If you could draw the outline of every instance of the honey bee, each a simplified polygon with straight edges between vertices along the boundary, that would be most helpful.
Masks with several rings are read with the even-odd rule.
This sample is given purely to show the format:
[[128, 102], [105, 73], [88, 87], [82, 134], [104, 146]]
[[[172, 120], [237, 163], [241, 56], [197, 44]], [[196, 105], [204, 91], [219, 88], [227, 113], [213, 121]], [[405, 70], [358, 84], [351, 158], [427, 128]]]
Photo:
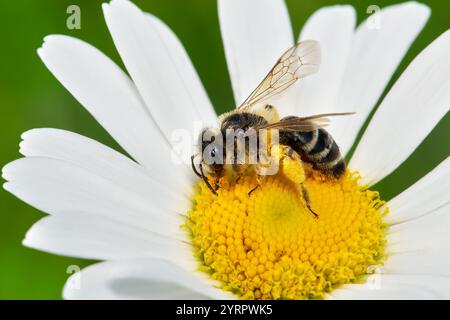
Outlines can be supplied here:
[[[229, 131], [234, 132], [249, 139], [248, 131], [258, 132], [263, 129], [272, 130], [278, 130], [279, 142], [286, 157], [295, 161], [308, 163], [316, 170], [333, 179], [339, 179], [345, 171], [346, 167], [345, 161], [336, 143], [332, 137], [324, 128], [329, 122], [328, 116], [348, 115], [353, 113], [335, 113], [321, 114], [304, 117], [290, 116], [281, 119], [275, 107], [266, 103], [268, 99], [278, 95], [298, 80], [315, 73], [319, 70], [321, 55], [320, 46], [317, 41], [307, 40], [295, 45], [282, 54], [273, 67], [262, 81], [243, 103], [233, 111], [224, 114], [219, 117], [220, 128], [204, 128], [200, 135], [198, 147], [199, 153], [191, 157], [192, 169], [215, 195], [218, 188], [218, 180], [225, 175], [231, 175], [239, 177], [248, 168], [256, 168], [255, 172], [259, 175], [258, 164], [251, 164], [247, 161], [237, 161], [237, 146], [232, 138], [232, 149], [227, 149], [227, 144], [223, 142], [223, 137], [227, 136]], [[317, 217], [316, 213], [312, 210], [307, 190], [301, 181], [302, 196], [308, 209]], [[231, 161], [205, 161], [206, 158], [218, 159], [230, 158], [227, 150], [231, 151]], [[197, 155], [202, 155], [197, 170], [194, 159]], [[250, 155], [246, 153], [245, 160], [249, 159]], [[208, 178], [216, 182], [211, 185]], [[254, 189], [249, 192], [250, 196]]]

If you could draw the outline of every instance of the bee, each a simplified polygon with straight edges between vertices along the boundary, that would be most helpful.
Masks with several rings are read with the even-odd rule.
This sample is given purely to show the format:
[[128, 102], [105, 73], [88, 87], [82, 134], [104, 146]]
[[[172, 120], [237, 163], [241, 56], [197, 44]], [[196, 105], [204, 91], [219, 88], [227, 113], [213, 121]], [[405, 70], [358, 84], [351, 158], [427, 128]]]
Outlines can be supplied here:
[[[233, 175], [239, 177], [242, 173], [250, 168], [256, 168], [256, 173], [260, 172], [257, 164], [252, 165], [248, 162], [237, 161], [238, 148], [232, 138], [233, 148], [229, 149], [223, 141], [223, 137], [227, 137], [228, 132], [235, 132], [237, 136], [243, 136], [248, 139], [248, 131], [258, 132], [263, 129], [270, 130], [278, 130], [280, 144], [287, 159], [308, 163], [316, 170], [333, 179], [339, 179], [345, 171], [346, 165], [338, 146], [330, 134], [324, 128], [329, 122], [328, 116], [348, 115], [353, 113], [331, 113], [314, 115], [305, 117], [291, 116], [280, 118], [278, 112], [274, 106], [266, 103], [267, 100], [281, 93], [298, 80], [315, 73], [319, 70], [321, 58], [320, 44], [316, 41], [308, 40], [300, 42], [284, 52], [263, 80], [241, 105], [233, 111], [224, 114], [219, 117], [220, 128], [204, 128], [200, 134], [198, 146], [199, 153], [191, 157], [192, 169], [205, 183], [210, 190], [215, 194], [219, 187], [218, 180], [225, 175]], [[312, 210], [308, 193], [302, 182], [301, 193], [308, 209], [317, 217], [316, 213]], [[223, 159], [228, 157], [227, 150], [231, 151], [232, 162], [205, 161], [205, 158], [218, 158]], [[194, 159], [197, 155], [202, 155], [197, 170]], [[244, 159], [248, 160], [250, 155], [246, 154]], [[212, 186], [208, 178], [215, 181]], [[254, 189], [249, 192], [250, 196]]]

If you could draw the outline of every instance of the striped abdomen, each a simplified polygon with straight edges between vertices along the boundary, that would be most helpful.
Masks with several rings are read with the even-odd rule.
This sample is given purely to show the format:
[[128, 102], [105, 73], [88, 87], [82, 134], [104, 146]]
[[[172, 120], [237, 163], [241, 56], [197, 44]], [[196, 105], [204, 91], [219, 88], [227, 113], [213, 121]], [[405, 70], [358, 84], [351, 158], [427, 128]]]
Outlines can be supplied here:
[[299, 154], [304, 162], [311, 163], [314, 169], [318, 170], [324, 173], [338, 178], [345, 172], [346, 166], [345, 162], [336, 143], [330, 134], [324, 129], [322, 128], [317, 130], [309, 132], [287, 131], [280, 131], [280, 144], [287, 145]]

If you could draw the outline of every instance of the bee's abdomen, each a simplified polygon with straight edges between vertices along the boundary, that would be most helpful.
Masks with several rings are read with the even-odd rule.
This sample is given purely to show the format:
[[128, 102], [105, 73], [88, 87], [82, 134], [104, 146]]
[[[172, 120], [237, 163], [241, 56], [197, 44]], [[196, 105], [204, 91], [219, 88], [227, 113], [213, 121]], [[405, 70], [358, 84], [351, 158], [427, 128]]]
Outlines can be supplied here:
[[339, 178], [345, 171], [346, 167], [345, 162], [341, 154], [338, 146], [330, 134], [324, 129], [320, 129], [310, 132], [302, 132], [280, 131], [280, 143], [289, 146], [297, 152], [301, 156], [302, 160], [312, 164], [314, 169], [318, 170], [326, 174]]

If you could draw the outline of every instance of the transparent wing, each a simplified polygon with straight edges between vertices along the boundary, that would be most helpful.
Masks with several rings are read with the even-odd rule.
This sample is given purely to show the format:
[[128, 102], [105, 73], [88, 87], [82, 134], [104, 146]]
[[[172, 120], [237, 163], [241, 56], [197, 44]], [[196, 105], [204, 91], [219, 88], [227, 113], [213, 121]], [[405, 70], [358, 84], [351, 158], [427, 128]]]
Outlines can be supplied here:
[[295, 119], [291, 119], [295, 121], [281, 121], [268, 125], [263, 126], [257, 129], [265, 129], [278, 129], [284, 131], [308, 132], [317, 130], [318, 129], [324, 127], [328, 125], [329, 119], [325, 118], [321, 118], [323, 119], [311, 120]]
[[278, 129], [284, 131], [291, 131], [308, 132], [313, 131], [328, 125], [330, 121], [327, 117], [332, 116], [341, 116], [355, 114], [352, 112], [347, 112], [345, 113], [333, 113], [319, 114], [306, 117], [292, 117], [286, 118], [274, 123], [268, 124], [258, 127], [258, 130], [265, 129]]
[[318, 72], [321, 58], [320, 44], [316, 41], [311, 40], [307, 40], [299, 43], [287, 50], [278, 60], [264, 79], [243, 103], [237, 109], [248, 109], [253, 105], [268, 99], [281, 92], [290, 86], [297, 80]]

